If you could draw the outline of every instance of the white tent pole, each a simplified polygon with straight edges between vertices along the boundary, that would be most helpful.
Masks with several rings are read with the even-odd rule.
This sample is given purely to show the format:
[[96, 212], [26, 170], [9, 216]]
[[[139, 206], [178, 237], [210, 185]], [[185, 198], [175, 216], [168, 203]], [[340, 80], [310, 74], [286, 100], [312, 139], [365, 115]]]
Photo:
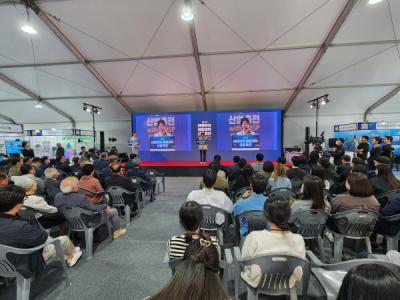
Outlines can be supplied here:
[[364, 113], [364, 122], [367, 122], [368, 115], [374, 110], [384, 103], [389, 100], [400, 92], [400, 85], [397, 86], [397, 87], [387, 94], [367, 108], [367, 109]]

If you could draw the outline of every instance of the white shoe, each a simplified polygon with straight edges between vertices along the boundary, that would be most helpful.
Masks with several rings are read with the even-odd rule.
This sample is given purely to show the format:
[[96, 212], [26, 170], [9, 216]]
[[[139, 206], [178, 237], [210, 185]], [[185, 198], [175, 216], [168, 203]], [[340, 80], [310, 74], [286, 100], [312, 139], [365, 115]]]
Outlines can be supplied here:
[[82, 251], [75, 251], [75, 253], [74, 253], [72, 258], [69, 260], [67, 260], [68, 265], [69, 267], [73, 267], [82, 255]]

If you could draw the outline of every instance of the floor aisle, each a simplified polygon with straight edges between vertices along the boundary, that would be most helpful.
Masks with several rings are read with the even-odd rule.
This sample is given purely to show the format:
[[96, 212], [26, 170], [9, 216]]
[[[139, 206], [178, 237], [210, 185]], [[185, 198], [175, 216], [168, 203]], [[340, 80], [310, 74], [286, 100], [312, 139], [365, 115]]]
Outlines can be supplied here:
[[186, 198], [187, 193], [198, 186], [199, 178], [166, 178], [166, 192], [158, 195], [156, 201], [147, 205], [140, 217], [132, 221], [128, 228], [128, 232], [126, 236], [112, 243], [104, 242], [90, 261], [80, 260], [79, 265], [69, 270], [73, 285], [67, 289], [62, 285], [44, 298], [48, 300], [93, 299], [100, 300], [104, 299], [139, 300], [156, 292], [165, 284], [171, 275], [168, 265], [162, 263], [165, 252], [165, 243], [169, 236], [180, 232], [178, 217], [179, 208]]

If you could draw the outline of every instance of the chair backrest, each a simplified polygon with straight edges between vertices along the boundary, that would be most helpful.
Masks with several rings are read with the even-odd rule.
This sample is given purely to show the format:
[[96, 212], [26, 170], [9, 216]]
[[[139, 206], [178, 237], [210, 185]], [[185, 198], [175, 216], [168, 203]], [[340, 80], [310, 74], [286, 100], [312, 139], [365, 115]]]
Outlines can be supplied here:
[[298, 178], [291, 178], [290, 180], [292, 187], [292, 188], [296, 193], [300, 193], [301, 187], [303, 183], [304, 182], [300, 179]]
[[201, 205], [203, 212], [203, 221], [201, 227], [201, 229], [207, 232], [216, 232], [219, 226], [216, 221], [216, 215], [219, 213], [224, 215], [225, 217], [224, 227], [227, 228], [229, 214], [225, 211], [219, 208], [209, 205]]
[[346, 236], [355, 237], [368, 237], [371, 232], [371, 228], [376, 222], [379, 217], [379, 213], [378, 212], [366, 209], [354, 209], [338, 213], [332, 216], [335, 220], [342, 219], [347, 219], [347, 224], [343, 230], [342, 229], [342, 234]]
[[236, 216], [237, 223], [236, 221], [237, 230], [237, 232], [240, 227], [240, 220], [246, 219], [248, 224], [248, 233], [252, 232], [253, 231], [257, 231], [266, 229], [268, 223], [263, 210], [251, 210], [253, 211], [248, 211], [240, 214]]
[[388, 191], [379, 195], [376, 196], [378, 201], [381, 203], [381, 207], [385, 206], [387, 203], [388, 202], [392, 201], [393, 199], [400, 198], [400, 189], [396, 189], [394, 190]]
[[298, 194], [293, 190], [288, 188], [281, 188], [273, 190], [268, 194], [268, 197], [274, 197], [275, 195], [279, 195], [283, 197], [288, 200], [292, 197], [297, 197]]
[[156, 170], [152, 169], [147, 169], [146, 171], [146, 175], [149, 177], [155, 177], [160, 176], [158, 172]]
[[236, 200], [242, 198], [243, 195], [246, 191], [251, 190], [251, 187], [247, 186], [245, 187], [244, 187], [240, 189], [239, 190], [234, 192], [234, 200]]
[[301, 235], [305, 238], [317, 237], [321, 235], [325, 227], [325, 225], [329, 215], [322, 210], [312, 209], [307, 210], [301, 210], [295, 215], [296, 219], [295, 223], [298, 227], [297, 233]]
[[83, 220], [81, 215], [84, 214], [92, 215], [92, 212], [86, 210], [81, 208], [75, 207], [63, 207], [62, 212], [67, 221], [68, 225], [71, 230], [78, 231], [83, 231], [88, 227]]
[[173, 275], [175, 272], [176, 267], [183, 261], [183, 256], [182, 258], [178, 258], [174, 259], [168, 261], [169, 268], [170, 268]]
[[329, 201], [333, 198], [333, 196], [332, 191], [331, 193], [328, 189], [324, 189], [323, 192], [325, 198]]
[[309, 262], [299, 257], [282, 254], [270, 254], [266, 255], [260, 256], [246, 260], [240, 262], [245, 266], [257, 265], [261, 268], [262, 276], [257, 288], [259, 292], [265, 294], [276, 295], [289, 294], [289, 280], [293, 273], [296, 267], [301, 267], [303, 270], [303, 280], [308, 280], [310, 271], [310, 266]]
[[14, 265], [7, 259], [7, 253], [13, 253], [14, 248], [0, 244], [0, 276], [8, 278], [9, 277], [16, 277], [16, 269]]
[[117, 186], [111, 186], [107, 189], [107, 193], [110, 195], [112, 203], [115, 206], [125, 206], [124, 195], [127, 194], [131, 194], [133, 193], [121, 187]]

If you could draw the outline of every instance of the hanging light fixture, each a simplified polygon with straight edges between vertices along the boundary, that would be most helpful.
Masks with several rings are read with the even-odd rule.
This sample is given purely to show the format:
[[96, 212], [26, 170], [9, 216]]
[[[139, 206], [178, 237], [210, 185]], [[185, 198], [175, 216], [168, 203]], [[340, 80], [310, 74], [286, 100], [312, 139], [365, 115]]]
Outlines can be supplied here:
[[43, 108], [43, 107], [38, 100], [34, 107], [39, 109]]
[[181, 15], [181, 19], [185, 21], [189, 21], [193, 20], [193, 13], [191, 8], [187, 5], [185, 5], [182, 10]]

